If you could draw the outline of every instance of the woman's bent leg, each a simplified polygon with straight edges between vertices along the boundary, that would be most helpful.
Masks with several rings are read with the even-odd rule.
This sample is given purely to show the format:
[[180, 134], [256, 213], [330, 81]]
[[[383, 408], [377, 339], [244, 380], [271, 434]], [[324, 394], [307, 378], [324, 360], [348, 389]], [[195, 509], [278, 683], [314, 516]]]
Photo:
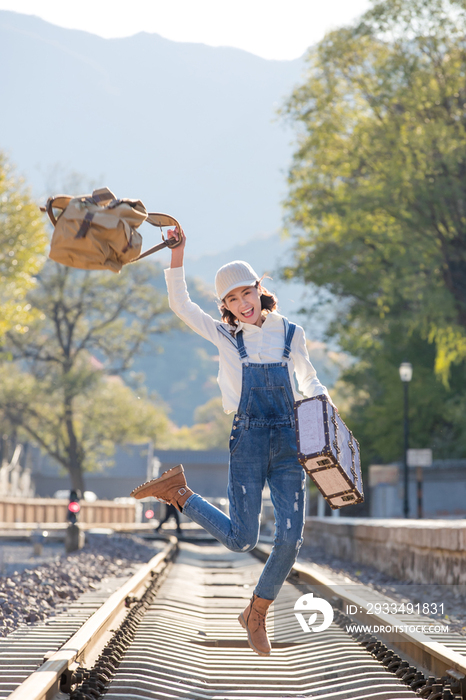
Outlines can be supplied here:
[[228, 491], [229, 503], [229, 517], [224, 513], [197, 494], [190, 496], [183, 506], [183, 513], [207, 530], [210, 534], [232, 551], [249, 551], [254, 548], [258, 540], [262, 499], [262, 491], [265, 481], [265, 475], [260, 463], [256, 461], [250, 461], [246, 456], [244, 451], [238, 449], [230, 458]]
[[[197, 494], [193, 494], [186, 502], [183, 507], [183, 514], [187, 515], [189, 518], [201, 526], [221, 543], [229, 549], [233, 551], [248, 551], [255, 546], [257, 539], [257, 533], [253, 544], [247, 541], [253, 539], [251, 524], [245, 522], [244, 527], [241, 532], [234, 533], [231, 518]], [[251, 536], [247, 536], [251, 530]]]

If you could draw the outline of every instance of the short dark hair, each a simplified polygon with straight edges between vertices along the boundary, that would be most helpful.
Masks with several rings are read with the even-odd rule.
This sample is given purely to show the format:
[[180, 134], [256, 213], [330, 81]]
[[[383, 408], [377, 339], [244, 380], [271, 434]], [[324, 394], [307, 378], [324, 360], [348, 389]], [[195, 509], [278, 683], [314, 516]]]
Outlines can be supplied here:
[[[261, 305], [261, 309], [268, 313], [277, 309], [278, 307], [278, 301], [275, 295], [262, 286], [262, 293], [260, 297]], [[225, 299], [223, 299], [219, 305], [219, 309], [222, 317], [222, 320], [232, 326], [238, 325], [238, 320], [231, 311], [229, 311], [225, 305]], [[253, 285], [257, 288], [261, 283], [260, 279]]]

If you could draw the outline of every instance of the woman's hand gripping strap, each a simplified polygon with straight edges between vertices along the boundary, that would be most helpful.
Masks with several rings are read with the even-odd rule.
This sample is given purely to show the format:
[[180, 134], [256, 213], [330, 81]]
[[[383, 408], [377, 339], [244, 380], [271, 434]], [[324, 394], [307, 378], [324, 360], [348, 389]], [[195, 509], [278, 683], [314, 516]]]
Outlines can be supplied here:
[[[161, 213], [149, 213], [147, 217], [147, 222], [159, 227], [173, 226], [177, 227], [178, 231], [181, 232], [181, 227], [178, 221], [173, 217], [169, 215]], [[183, 238], [181, 235], [177, 238], [169, 238], [165, 239], [162, 232], [162, 243], [155, 246], [142, 253], [139, 257], [131, 262], [135, 262], [164, 248], [165, 247], [174, 248], [178, 246], [182, 243]]]

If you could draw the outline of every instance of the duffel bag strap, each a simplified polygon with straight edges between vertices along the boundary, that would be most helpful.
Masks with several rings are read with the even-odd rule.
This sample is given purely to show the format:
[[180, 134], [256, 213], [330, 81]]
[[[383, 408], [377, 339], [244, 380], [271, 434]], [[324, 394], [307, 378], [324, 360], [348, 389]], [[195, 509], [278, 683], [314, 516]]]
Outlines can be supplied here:
[[61, 209], [62, 211], [66, 208], [73, 197], [68, 195], [57, 195], [49, 198], [45, 206], [40, 208], [40, 210], [47, 213], [54, 227], [56, 226], [57, 220], [53, 212], [53, 208]]
[[[169, 215], [160, 213], [149, 213], [146, 221], [161, 228], [167, 226], [174, 226], [178, 228], [178, 231], [181, 231], [181, 227], [178, 221], [173, 217]], [[163, 242], [153, 247], [142, 253], [139, 257], [135, 259], [131, 262], [135, 262], [152, 254], [166, 247], [174, 248], [181, 244], [182, 240], [181, 234], [178, 240], [174, 238], [169, 238], [165, 239], [162, 232]]]

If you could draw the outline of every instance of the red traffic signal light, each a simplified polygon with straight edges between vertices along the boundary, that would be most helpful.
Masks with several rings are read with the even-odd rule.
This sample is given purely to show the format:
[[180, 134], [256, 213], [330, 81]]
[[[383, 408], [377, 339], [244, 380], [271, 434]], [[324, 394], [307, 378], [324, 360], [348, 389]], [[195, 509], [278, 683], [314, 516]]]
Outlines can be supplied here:
[[69, 513], [70, 512], [75, 514], [79, 513], [80, 509], [80, 505], [78, 502], [72, 501], [71, 501], [68, 506]]
[[145, 511], [145, 515], [146, 519], [152, 519], [154, 516], [154, 511], [149, 509]]

